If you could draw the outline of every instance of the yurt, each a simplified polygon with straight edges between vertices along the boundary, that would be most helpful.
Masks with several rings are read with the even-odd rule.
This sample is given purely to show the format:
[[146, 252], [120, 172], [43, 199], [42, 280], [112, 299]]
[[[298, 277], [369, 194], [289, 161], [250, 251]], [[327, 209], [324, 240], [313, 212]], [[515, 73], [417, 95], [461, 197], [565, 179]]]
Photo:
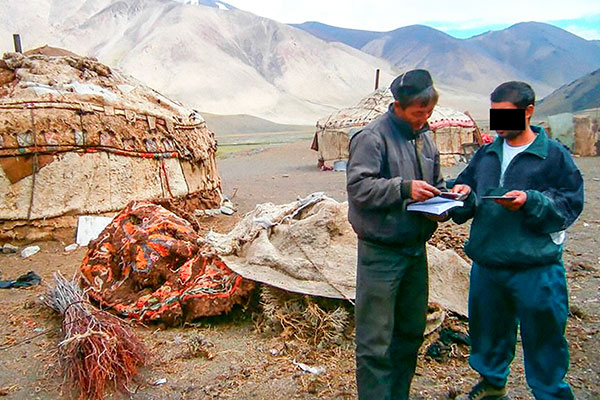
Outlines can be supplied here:
[[[356, 106], [339, 110], [318, 121], [316, 125], [316, 131], [312, 146], [319, 154], [319, 163], [329, 165], [338, 160], [347, 160], [348, 156], [349, 135], [355, 130], [365, 126], [374, 119], [388, 110], [388, 105], [394, 101], [391, 93], [389, 89], [378, 89], [362, 100]], [[475, 123], [470, 117], [463, 113], [444, 106], [436, 106], [428, 122], [439, 150], [442, 165], [454, 165], [459, 157], [465, 152], [465, 146], [474, 144]]]
[[550, 135], [564, 144], [576, 155], [583, 156], [600, 156], [600, 108], [595, 109], [585, 110], [576, 114], [570, 113], [564, 113], [548, 116], [542, 120], [542, 124]]
[[90, 58], [80, 57], [65, 50], [47, 48], [25, 54], [7, 53], [0, 62], [0, 237], [37, 239], [52, 236], [57, 230], [74, 228], [78, 215], [112, 215], [133, 200], [158, 200], [175, 203], [180, 207], [217, 208], [221, 201], [221, 184], [215, 160], [216, 144], [214, 136], [198, 113], [164, 96], [136, 80]]

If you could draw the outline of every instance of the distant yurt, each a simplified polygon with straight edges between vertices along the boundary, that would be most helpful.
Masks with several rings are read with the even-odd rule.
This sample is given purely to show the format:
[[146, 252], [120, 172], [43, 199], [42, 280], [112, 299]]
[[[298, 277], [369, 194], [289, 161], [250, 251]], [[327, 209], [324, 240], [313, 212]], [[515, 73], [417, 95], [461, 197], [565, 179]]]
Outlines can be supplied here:
[[560, 141], [570, 149], [575, 155], [584, 156], [600, 156], [600, 108], [581, 111], [575, 115], [571, 113], [564, 113], [548, 116], [547, 121], [544, 119], [542, 123], [551, 136]]
[[[387, 89], [378, 89], [362, 100], [356, 106], [339, 110], [326, 117], [319, 120], [316, 125], [316, 133], [311, 147], [319, 153], [319, 163], [328, 166], [339, 160], [347, 160], [348, 156], [349, 135], [355, 130], [365, 126], [374, 119], [388, 110], [388, 105], [394, 101], [391, 91]], [[444, 106], [436, 106], [428, 122], [439, 151], [442, 165], [455, 165], [458, 159], [465, 151], [465, 145], [474, 146], [475, 123], [470, 117], [463, 113]]]
[[200, 115], [135, 80], [93, 59], [78, 56], [63, 50], [46, 48], [24, 54], [6, 53], [0, 63], [0, 237], [40, 239], [59, 229], [74, 227], [78, 215], [99, 215], [120, 210], [133, 200], [158, 200], [175, 203], [178, 207], [217, 208], [221, 201], [221, 184], [215, 160], [216, 144], [214, 136]]

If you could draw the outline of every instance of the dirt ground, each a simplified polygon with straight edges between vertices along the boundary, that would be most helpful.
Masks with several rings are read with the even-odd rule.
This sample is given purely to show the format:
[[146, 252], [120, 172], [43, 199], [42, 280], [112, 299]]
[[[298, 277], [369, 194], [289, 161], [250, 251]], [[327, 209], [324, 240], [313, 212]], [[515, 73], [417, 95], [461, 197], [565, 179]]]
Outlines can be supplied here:
[[[153, 353], [152, 360], [140, 375], [139, 382], [131, 386], [133, 399], [355, 399], [353, 346], [350, 339], [338, 346], [319, 348], [263, 328], [259, 308], [250, 302], [225, 316], [202, 319], [188, 326], [168, 329], [160, 325], [134, 326], [135, 331]], [[583, 214], [570, 230], [570, 238], [566, 246], [565, 259], [571, 299], [571, 314], [567, 331], [571, 352], [571, 366], [568, 378], [578, 399], [600, 399], [600, 210], [600, 158], [577, 158], [577, 163], [585, 175], [586, 191], [586, 206]], [[0, 290], [0, 396], [9, 399], [49, 399], [68, 398], [69, 393], [58, 374], [55, 351], [59, 338], [60, 319], [40, 303], [46, 289], [42, 285], [27, 289]], [[239, 209], [234, 216], [207, 217], [202, 221], [205, 228], [226, 231], [257, 204], [263, 202], [286, 203], [316, 191], [323, 191], [337, 200], [345, 200], [345, 174], [338, 172], [321, 172], [316, 167], [316, 153], [309, 149], [310, 141], [302, 140], [295, 143], [257, 149], [218, 160], [225, 192]], [[478, 377], [467, 365], [467, 347], [453, 346], [448, 354], [437, 361], [425, 356], [420, 357], [412, 390], [413, 399], [447, 399], [450, 395], [466, 390]], [[0, 254], [1, 279], [12, 279], [30, 270], [36, 271], [47, 284], [56, 270], [70, 277], [76, 270], [85, 252], [82, 248], [67, 254], [63, 248], [70, 243], [42, 242], [41, 252], [25, 260], [15, 254]], [[524, 377], [522, 354], [519, 348], [510, 377], [510, 394], [512, 399], [531, 399]], [[190, 354], [189, 343], [203, 341], [211, 357]], [[325, 372], [319, 375], [303, 372], [294, 361], [317, 367], [325, 367]], [[456, 229], [464, 237], [466, 230], [446, 223], [442, 230]], [[444, 169], [445, 176], [455, 176], [458, 168]], [[167, 379], [165, 384], [155, 385], [156, 380]], [[464, 321], [454, 320], [456, 324], [466, 326]], [[127, 398], [117, 394], [107, 398]]]

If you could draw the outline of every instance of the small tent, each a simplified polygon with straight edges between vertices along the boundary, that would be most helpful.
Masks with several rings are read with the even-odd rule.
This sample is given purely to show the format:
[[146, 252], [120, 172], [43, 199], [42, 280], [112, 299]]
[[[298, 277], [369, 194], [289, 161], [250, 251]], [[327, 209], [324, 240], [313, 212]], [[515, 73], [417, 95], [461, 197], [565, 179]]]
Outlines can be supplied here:
[[216, 144], [214, 136], [198, 113], [162, 95], [132, 78], [124, 75], [93, 59], [77, 56], [64, 50], [44, 48], [30, 53], [7, 53], [0, 62], [0, 237], [28, 238], [33, 239], [49, 236], [48, 231], [73, 228], [78, 214], [101, 214], [122, 209], [132, 200], [158, 200], [176, 202], [178, 207], [213, 208], [221, 203], [221, 183], [215, 160]]
[[596, 156], [600, 155], [600, 134], [599, 123], [600, 109], [591, 109], [582, 111], [575, 115], [571, 113], [564, 113], [553, 115], [547, 117], [547, 124], [544, 120], [544, 126], [552, 137], [560, 141], [569, 148], [575, 154], [581, 156]]
[[[319, 154], [319, 161], [327, 165], [339, 160], [346, 160], [348, 156], [349, 135], [353, 131], [367, 125], [371, 121], [388, 110], [388, 105], [394, 101], [391, 93], [389, 89], [378, 89], [362, 100], [356, 106], [339, 110], [318, 121], [316, 125], [316, 131], [312, 146]], [[474, 143], [475, 122], [465, 114], [447, 107], [436, 106], [428, 122], [439, 150], [442, 165], [454, 165], [460, 155], [464, 154], [464, 145]]]

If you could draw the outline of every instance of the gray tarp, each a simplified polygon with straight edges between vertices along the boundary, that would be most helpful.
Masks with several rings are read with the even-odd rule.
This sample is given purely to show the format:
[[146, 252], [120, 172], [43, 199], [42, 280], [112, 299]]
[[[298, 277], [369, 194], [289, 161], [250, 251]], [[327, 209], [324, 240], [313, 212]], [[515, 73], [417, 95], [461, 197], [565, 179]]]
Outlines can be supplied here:
[[[354, 298], [355, 293], [357, 237], [347, 219], [347, 202], [339, 203], [318, 192], [302, 200], [280, 206], [269, 203], [261, 204], [243, 218], [229, 234], [208, 233], [206, 239], [213, 244], [219, 254], [231, 269], [246, 278], [294, 292], [333, 298]], [[467, 315], [467, 298], [470, 266], [452, 250], [443, 251], [427, 245], [430, 273], [430, 302], [438, 303], [444, 308], [463, 315]]]

